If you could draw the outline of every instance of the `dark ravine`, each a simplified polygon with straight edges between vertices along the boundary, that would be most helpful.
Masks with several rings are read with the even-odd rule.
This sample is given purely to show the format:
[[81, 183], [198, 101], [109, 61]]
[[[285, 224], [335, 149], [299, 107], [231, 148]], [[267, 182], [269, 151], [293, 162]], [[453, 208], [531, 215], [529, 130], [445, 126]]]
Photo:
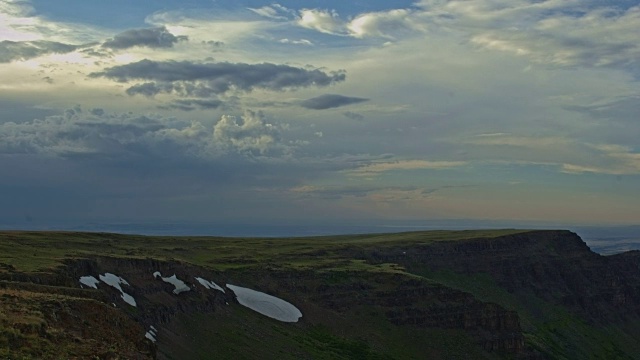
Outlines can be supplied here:
[[[244, 267], [235, 264], [224, 269], [209, 268], [178, 260], [91, 255], [66, 260], [54, 272], [21, 272], [6, 264], [0, 274], [0, 286], [5, 305], [26, 296], [44, 299], [32, 306], [46, 318], [32, 329], [24, 329], [32, 336], [65, 333], [60, 339], [73, 345], [74, 336], [94, 339], [97, 358], [199, 359], [206, 353], [221, 358], [235, 354], [241, 358], [421, 358], [420, 354], [433, 358], [457, 358], [465, 354], [469, 358], [522, 359], [581, 358], [588, 352], [595, 358], [640, 359], [640, 349], [634, 340], [640, 327], [640, 251], [604, 256], [593, 253], [576, 234], [566, 231], [531, 231], [496, 237], [430, 242], [383, 242], [342, 246], [335, 251], [344, 262], [359, 261], [373, 269], [388, 265], [393, 271], [372, 271], [368, 268], [313, 267], [296, 269], [273, 262]], [[195, 277], [202, 277], [223, 286], [227, 283], [242, 285], [283, 298], [297, 306], [304, 315], [299, 323], [283, 324], [241, 308], [232, 291], [208, 290], [196, 282]], [[78, 278], [113, 273], [130, 282], [122, 288], [136, 299], [137, 308], [123, 303], [119, 291], [107, 286], [81, 290]], [[175, 275], [186, 282], [191, 291], [173, 295], [173, 286], [153, 277], [155, 270], [166, 276]], [[232, 345], [256, 343], [256, 351], [236, 353]], [[151, 325], [158, 329], [158, 341], [154, 344], [144, 337]], [[461, 349], [452, 348], [446, 337], [459, 339]], [[113, 339], [100, 339], [95, 328], [100, 328]], [[319, 261], [329, 255], [330, 249], [314, 255]], [[83, 349], [77, 351], [77, 358], [90, 358]], [[585, 335], [573, 338], [570, 331], [583, 331]], [[415, 333], [415, 340], [402, 338]], [[64, 295], [64, 301], [51, 302]]]

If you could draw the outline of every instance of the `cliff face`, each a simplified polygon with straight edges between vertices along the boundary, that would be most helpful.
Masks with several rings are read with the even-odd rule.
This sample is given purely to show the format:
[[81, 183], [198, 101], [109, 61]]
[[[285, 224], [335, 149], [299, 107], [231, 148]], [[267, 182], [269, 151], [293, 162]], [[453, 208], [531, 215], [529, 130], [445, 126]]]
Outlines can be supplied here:
[[[341, 272], [300, 273], [293, 277], [291, 273], [275, 271], [266, 276], [258, 274], [243, 275], [248, 278], [261, 279], [255, 282], [258, 287], [269, 289], [275, 282], [282, 288], [278, 291], [300, 301], [306, 321], [324, 323], [329, 327], [331, 319], [327, 316], [349, 317], [356, 313], [375, 318], [383, 318], [395, 325], [412, 328], [416, 331], [423, 329], [442, 329], [461, 330], [469, 334], [480, 347], [489, 352], [495, 352], [502, 355], [513, 354], [525, 355], [532, 352], [526, 348], [524, 338], [517, 313], [506, 309], [496, 304], [480, 301], [468, 293], [419, 278], [398, 274], [387, 274], [383, 273], [371, 274], [359, 271]], [[318, 314], [303, 305], [306, 300], [323, 310]], [[272, 293], [279, 290], [271, 287]]]
[[[409, 358], [418, 354], [435, 358], [457, 358], [465, 354], [474, 358], [579, 358], [593, 353], [605, 358], [620, 357], [611, 348], [630, 355], [637, 349], [634, 338], [640, 325], [640, 251], [606, 257], [593, 253], [577, 235], [567, 231], [532, 231], [503, 236], [445, 241], [423, 241], [414, 233], [411, 241], [382, 241], [335, 246], [322, 251], [306, 253], [302, 268], [272, 261], [245, 266], [234, 262], [227, 269], [215, 271], [183, 261], [101, 256], [70, 259], [54, 271], [24, 273], [5, 265], [0, 272], [0, 302], [4, 309], [17, 309], [17, 303], [31, 304], [24, 309], [41, 315], [35, 325], [16, 323], [12, 325], [24, 345], [38, 337], [44, 338], [38, 357], [46, 358], [54, 340], [68, 347], [67, 354], [83, 359], [92, 354], [104, 358], [198, 358], [235, 356], [238, 348], [255, 347], [257, 352], [243, 352], [247, 358], [272, 358], [290, 354], [292, 358], [318, 357], [345, 358]], [[299, 308], [303, 316], [298, 324], [282, 324], [252, 312], [243, 312], [231, 290], [221, 291], [204, 288], [195, 277], [213, 281], [222, 286], [228, 283], [245, 286], [285, 299]], [[113, 273], [129, 282], [121, 288], [135, 300], [136, 306], [125, 303], [119, 290], [101, 283], [98, 289], [81, 289], [79, 279], [83, 276], [98, 277], [106, 273]], [[190, 291], [175, 293], [175, 286], [153, 275], [157, 272], [183, 280]], [[92, 339], [93, 348], [84, 348], [76, 343], [79, 338]], [[601, 327], [615, 335], [602, 341]], [[0, 315], [0, 352], [2, 356], [3, 320]], [[156, 329], [153, 343], [145, 338], [152, 327]], [[15, 347], [8, 354], [25, 354], [23, 347]], [[617, 337], [632, 344], [620, 349]], [[573, 339], [571, 334], [581, 331], [588, 335]], [[109, 338], [99, 338], [99, 328]], [[328, 256], [334, 256], [331, 262], [324, 262]], [[586, 347], [582, 353], [574, 348]]]
[[605, 257], [592, 252], [577, 235], [568, 231], [535, 231], [489, 239], [477, 239], [417, 246], [366, 250], [358, 256], [373, 263], [393, 262], [405, 266], [407, 271], [418, 274], [426, 274], [442, 271], [450, 271], [465, 275], [488, 274], [502, 288], [511, 293], [533, 294], [541, 299], [566, 308], [590, 322], [599, 324], [622, 321], [630, 317], [640, 317], [640, 256], [624, 255]]

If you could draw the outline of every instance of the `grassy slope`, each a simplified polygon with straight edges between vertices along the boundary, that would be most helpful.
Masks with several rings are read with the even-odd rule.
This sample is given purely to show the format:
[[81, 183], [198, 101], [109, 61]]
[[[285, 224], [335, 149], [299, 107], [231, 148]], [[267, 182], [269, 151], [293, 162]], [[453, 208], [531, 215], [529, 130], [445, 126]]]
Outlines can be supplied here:
[[[323, 278], [364, 273], [383, 273], [413, 276], [394, 264], [369, 265], [362, 261], [343, 258], [342, 250], [349, 247], [359, 247], [425, 243], [500, 236], [520, 232], [515, 230], [491, 230], [487, 231], [438, 231], [397, 234], [383, 234], [290, 238], [151, 237], [132, 235], [62, 232], [0, 232], [0, 272], [9, 270], [23, 272], [48, 272], [61, 265], [65, 259], [98, 256], [141, 258], [152, 258], [183, 261], [211, 269], [233, 273], [272, 268], [282, 271], [315, 271]], [[164, 341], [173, 342], [178, 350], [183, 343], [183, 358], [206, 358], [212, 351], [219, 352], [220, 357], [253, 358], [283, 357], [283, 348], [288, 353], [309, 356], [313, 358], [350, 359], [399, 359], [420, 358], [427, 353], [436, 358], [482, 358], [486, 356], [464, 332], [447, 330], [418, 331], [391, 325], [385, 319], [368, 317], [364, 324], [360, 313], [340, 317], [344, 321], [330, 321], [325, 324], [294, 326], [273, 321], [240, 307], [233, 307], [233, 314], [217, 314], [204, 317], [181, 317], [174, 324], [174, 334], [187, 332], [193, 335], [189, 339], [166, 336]], [[37, 338], [37, 333], [30, 332], [24, 336], [29, 337], [28, 348], [23, 349], [22, 354], [49, 354], [52, 350], [52, 342]], [[17, 322], [4, 318], [0, 325], [0, 349], [16, 335], [14, 329]], [[26, 306], [19, 311], [38, 311], [37, 303], [23, 302]], [[356, 324], [361, 323], [367, 330], [358, 335], [348, 323]], [[22, 300], [39, 295], [38, 291], [22, 293]], [[216, 333], [224, 347], [211, 341], [211, 331]], [[75, 301], [71, 295], [55, 295], [62, 301]], [[18, 315], [17, 310], [4, 306], [3, 313]], [[74, 342], [69, 339], [60, 339], [61, 343]], [[159, 355], [176, 357], [175, 353]], [[41, 324], [43, 320], [40, 316], [35, 321]], [[75, 349], [69, 349], [65, 354], [72, 354]]]
[[45, 271], [61, 265], [63, 258], [82, 258], [95, 255], [141, 258], [150, 257], [165, 260], [179, 260], [217, 270], [250, 267], [267, 263], [282, 267], [325, 267], [329, 264], [344, 260], [335, 255], [339, 249], [348, 247], [393, 244], [412, 244], [480, 238], [487, 238], [521, 232], [522, 230], [469, 230], [465, 231], [436, 231], [390, 234], [353, 235], [293, 238], [231, 238], [209, 237], [149, 237], [145, 236], [92, 233], [60, 232], [0, 232], [0, 264], [13, 266], [17, 271], [29, 272], [34, 271]]
[[[508, 293], [496, 285], [488, 275], [479, 274], [471, 277], [446, 272], [434, 273], [408, 274], [400, 267], [393, 264], [370, 265], [360, 261], [341, 258], [341, 249], [357, 247], [415, 244], [478, 238], [489, 238], [521, 232], [523, 230], [485, 230], [481, 231], [436, 231], [393, 234], [383, 234], [289, 238], [148, 237], [132, 235], [54, 232], [0, 232], [0, 270], [11, 268], [23, 272], [47, 271], [61, 265], [62, 261], [69, 258], [82, 258], [95, 255], [184, 261], [214, 270], [233, 271], [253, 269], [310, 270], [324, 274], [362, 271], [367, 272], [400, 273], [409, 276], [417, 276], [474, 294], [478, 299], [495, 303], [519, 312], [529, 344], [544, 349], [556, 358], [624, 358], [621, 353], [640, 353], [640, 346], [628, 335], [640, 330], [640, 324], [628, 324], [627, 332], [616, 328], [600, 329], [587, 325], [579, 319], [534, 297], [525, 298]], [[216, 314], [217, 318], [180, 318], [176, 326], [186, 329], [202, 329], [202, 334], [212, 331], [228, 345], [215, 347], [222, 357], [229, 355], [252, 358], [251, 353], [245, 349], [259, 343], [263, 355], [286, 358], [280, 351], [287, 349], [294, 354], [307, 354], [315, 358], [352, 358], [375, 359], [418, 357], [433, 348], [433, 357], [466, 358], [463, 344], [467, 343], [467, 349], [475, 349], [466, 334], [441, 330], [418, 332], [391, 326], [383, 320], [367, 324], [373, 331], [374, 336], [364, 339], [342, 333], [339, 327], [332, 329], [319, 325], [307, 328], [282, 324], [258, 316], [237, 306], [231, 320], [219, 318], [232, 315]], [[196, 348], [212, 350], [209, 336], [194, 339], [190, 344], [195, 346], [185, 350], [195, 358], [203, 357]], [[9, 332], [7, 320], [0, 324], [0, 333]], [[380, 349], [375, 345], [376, 335], [384, 346]], [[479, 358], [486, 355], [478, 351], [473, 358]], [[356, 316], [351, 321], [361, 321]]]
[[[496, 284], [494, 280], [487, 274], [476, 274], [472, 276], [463, 275], [448, 271], [440, 272], [422, 272], [420, 275], [446, 285], [472, 294], [481, 301], [497, 303], [507, 309], [517, 311], [521, 320], [521, 324], [528, 344], [555, 359], [640, 359], [640, 344], [634, 334], [640, 334], [640, 322], [633, 322], [623, 325], [622, 329], [618, 327], [611, 327], [603, 328], [588, 324], [582, 319], [568, 312], [563, 308], [544, 301], [532, 293], [520, 294], [511, 294]], [[634, 358], [627, 354], [639, 354]]]

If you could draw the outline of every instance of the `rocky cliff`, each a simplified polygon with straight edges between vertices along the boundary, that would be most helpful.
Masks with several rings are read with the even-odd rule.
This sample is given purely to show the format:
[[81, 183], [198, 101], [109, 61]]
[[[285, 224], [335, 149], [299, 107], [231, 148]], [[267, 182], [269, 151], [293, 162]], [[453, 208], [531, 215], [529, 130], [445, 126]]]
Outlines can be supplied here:
[[[115, 256], [101, 253], [70, 256], [52, 270], [22, 271], [16, 266], [4, 263], [0, 276], [0, 304], [9, 316], [0, 317], [0, 354], [38, 358], [55, 358], [54, 343], [64, 344], [65, 354], [75, 358], [206, 358], [210, 357], [279, 358], [513, 358], [525, 359], [578, 358], [586, 354], [616, 358], [640, 358], [640, 350], [633, 339], [640, 328], [640, 251], [605, 257], [592, 252], [578, 236], [568, 231], [512, 232], [502, 236], [463, 233], [450, 240], [430, 233], [359, 238], [353, 241], [338, 239], [328, 245], [321, 239], [305, 240], [304, 248], [257, 261], [243, 252], [228, 249], [242, 244], [240, 240], [211, 244], [209, 250], [215, 249], [229, 257], [224, 265], [208, 266], [186, 259], [173, 259], [162, 256]], [[203, 285], [197, 278], [249, 287], [290, 301], [304, 314], [298, 323], [285, 324], [241, 308], [232, 289], [216, 290]], [[119, 288], [102, 283], [94, 289], [79, 281], [83, 276], [98, 280], [107, 273], [124, 280]], [[33, 321], [18, 321], [19, 314], [32, 314]], [[118, 242], [119, 237], [100, 236], [100, 241]], [[171, 276], [183, 282], [182, 288], [168, 280]], [[189, 241], [179, 239], [181, 249], [188, 249]], [[126, 295], [135, 300], [135, 306], [123, 300]], [[256, 348], [246, 352], [242, 347]]]
[[602, 256], [592, 252], [580, 237], [570, 231], [537, 231], [487, 239], [476, 239], [416, 246], [403, 246], [380, 249], [367, 249], [357, 256], [373, 263], [391, 262], [403, 265], [410, 273], [423, 274], [450, 271], [464, 275], [488, 274], [502, 288], [511, 293], [531, 293], [544, 300], [564, 307], [593, 323], [605, 323], [621, 321], [629, 317], [640, 317], [640, 256], [633, 252], [611, 256]]

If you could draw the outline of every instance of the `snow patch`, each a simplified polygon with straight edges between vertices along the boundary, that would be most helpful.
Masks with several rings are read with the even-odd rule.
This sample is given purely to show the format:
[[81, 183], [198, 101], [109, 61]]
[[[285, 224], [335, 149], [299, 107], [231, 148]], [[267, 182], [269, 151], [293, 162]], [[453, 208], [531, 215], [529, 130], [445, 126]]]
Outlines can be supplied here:
[[150, 340], [154, 343], [156, 342], [157, 333], [157, 329], [153, 326], [150, 326], [150, 330], [146, 332], [145, 337]]
[[106, 273], [103, 275], [99, 275], [100, 280], [109, 285], [115, 288], [121, 292], [121, 296], [124, 301], [132, 306], [137, 307], [135, 299], [130, 295], [124, 292], [120, 284], [130, 285], [127, 281], [122, 278], [110, 273]]
[[81, 276], [79, 280], [80, 283], [93, 288], [97, 289], [97, 285], [99, 282], [99, 280], [92, 276]]
[[171, 283], [175, 288], [173, 291], [174, 294], [179, 294], [183, 292], [189, 291], [191, 290], [182, 280], [178, 279], [176, 275], [174, 274], [173, 276], [169, 277], [162, 277], [161, 273], [157, 271], [153, 273], [154, 278], [160, 277], [164, 282]]
[[225, 290], [214, 282], [212, 281], [208, 281], [202, 278], [198, 277], [194, 278], [202, 285], [207, 289], [213, 289], [221, 291], [225, 294]]
[[235, 293], [240, 304], [264, 315], [283, 322], [297, 322], [302, 315], [299, 309], [293, 305], [281, 299], [265, 293], [242, 287], [226, 284], [226, 287], [230, 289]]

